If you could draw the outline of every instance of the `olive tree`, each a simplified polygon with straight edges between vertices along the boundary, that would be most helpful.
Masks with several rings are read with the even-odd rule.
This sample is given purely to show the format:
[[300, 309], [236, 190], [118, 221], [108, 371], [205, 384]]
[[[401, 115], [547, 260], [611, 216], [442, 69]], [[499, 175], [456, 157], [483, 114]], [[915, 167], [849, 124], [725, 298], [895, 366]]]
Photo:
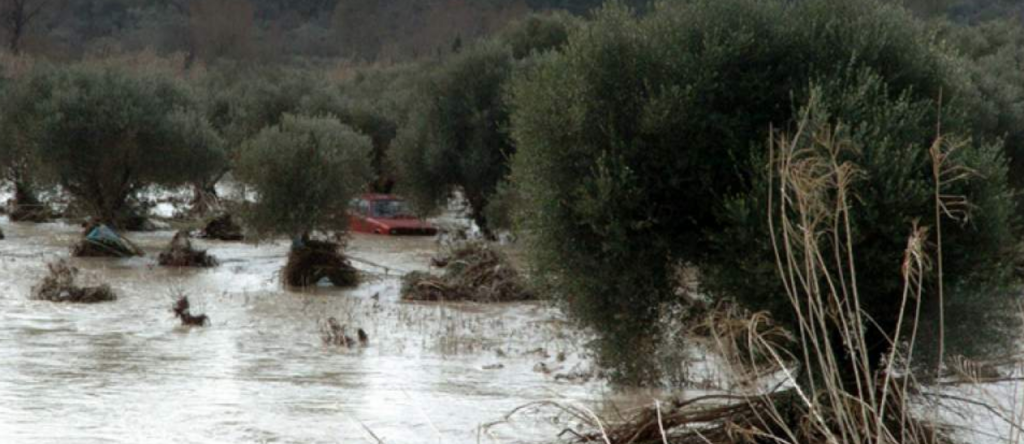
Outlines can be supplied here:
[[504, 131], [508, 117], [503, 100], [502, 88], [512, 72], [513, 62], [508, 49], [496, 44], [486, 44], [457, 54], [426, 81], [421, 91], [421, 95], [407, 125], [400, 131], [396, 144], [396, 159], [400, 180], [399, 187], [422, 212], [433, 211], [457, 189], [462, 192], [470, 207], [472, 219], [486, 232], [488, 226], [484, 211], [500, 180], [508, 174], [507, 160], [514, 148]]
[[33, 144], [38, 135], [38, 116], [32, 115], [32, 101], [37, 94], [30, 90], [42, 86], [26, 80], [10, 80], [0, 92], [0, 134], [4, 135], [0, 140], [0, 180], [12, 186], [14, 191], [14, 204], [10, 214], [12, 220], [31, 219], [39, 202], [36, 195], [36, 190], [40, 181], [38, 170], [34, 165]]
[[55, 182], [72, 196], [77, 207], [97, 221], [121, 227], [125, 226], [134, 216], [129, 200], [141, 188], [150, 185], [178, 186], [223, 167], [223, 156], [216, 136], [187, 89], [176, 80], [159, 74], [136, 74], [109, 66], [76, 65], [38, 73], [27, 80], [33, 86], [29, 88], [26, 108], [38, 125], [32, 143], [37, 160], [49, 173]]
[[[753, 310], [768, 310], [782, 323], [796, 329], [775, 265], [764, 200], [768, 141], [774, 129], [789, 129], [815, 89], [820, 90], [824, 120], [845, 125], [861, 150], [847, 158], [864, 170], [852, 223], [857, 277], [870, 331], [865, 333], [876, 366], [900, 318], [891, 304], [900, 299], [900, 262], [912, 221], [935, 227], [932, 165], [927, 154], [940, 126], [945, 134], [971, 141], [973, 112], [956, 59], [932, 44], [922, 26], [899, 8], [871, 0], [845, 2], [807, 1], [702, 0], [664, 4], [640, 19], [621, 7], [608, 7], [571, 35], [563, 51], [548, 54], [513, 79], [511, 127], [516, 146], [512, 177], [520, 198], [519, 221], [528, 237], [530, 264], [577, 319], [598, 333], [597, 349], [600, 362], [612, 368], [620, 381], [640, 383], [659, 381], [652, 362], [663, 333], [659, 320], [678, 299], [673, 272], [680, 263], [699, 266], [704, 290], [715, 299], [732, 299]], [[949, 161], [978, 173], [946, 190], [972, 203], [970, 222], [943, 224], [946, 288], [944, 312], [958, 311], [953, 327], [975, 326], [973, 331], [999, 333], [1012, 302], [1007, 289], [1014, 220], [1003, 155], [998, 144], [966, 143]], [[935, 279], [930, 279], [924, 325], [939, 324]], [[963, 341], [955, 352], [970, 353], [970, 341]]]
[[322, 232], [345, 233], [348, 226], [346, 211], [349, 202], [361, 189], [369, 176], [369, 162], [370, 140], [333, 118], [285, 115], [280, 124], [265, 128], [244, 145], [237, 166], [237, 177], [255, 192], [255, 200], [246, 206], [242, 219], [256, 236], [264, 238], [279, 235], [301, 238], [318, 231]]

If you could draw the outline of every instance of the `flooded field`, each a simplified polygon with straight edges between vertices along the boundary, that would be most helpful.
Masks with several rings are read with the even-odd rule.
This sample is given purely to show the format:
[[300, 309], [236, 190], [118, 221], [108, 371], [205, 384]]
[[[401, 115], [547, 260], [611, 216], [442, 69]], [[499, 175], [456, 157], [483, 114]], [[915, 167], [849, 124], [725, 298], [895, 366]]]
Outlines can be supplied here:
[[[220, 267], [204, 270], [174, 270], [155, 266], [155, 253], [171, 239], [172, 232], [133, 233], [129, 236], [148, 253], [143, 258], [73, 260], [86, 283], [107, 282], [118, 292], [118, 301], [94, 305], [65, 305], [29, 300], [30, 288], [43, 276], [46, 262], [63, 257], [80, 234], [77, 226], [58, 224], [12, 224], [0, 218], [7, 239], [0, 242], [0, 435], [4, 442], [62, 443], [253, 442], [297, 443], [360, 442], [420, 443], [549, 441], [565, 427], [540, 414], [486, 429], [480, 426], [500, 419], [517, 406], [551, 398], [598, 408], [616, 397], [599, 381], [566, 380], [571, 374], [590, 371], [582, 346], [586, 339], [566, 324], [557, 311], [543, 304], [481, 305], [410, 304], [398, 301], [399, 275], [409, 270], [424, 269], [437, 247], [432, 239], [353, 236], [349, 248], [365, 281], [353, 291], [322, 288], [306, 293], [281, 290], [276, 277], [288, 250], [285, 242], [259, 245], [196, 241], [221, 261]], [[363, 327], [371, 337], [369, 347], [348, 349], [322, 344], [317, 323], [331, 316], [353, 328]], [[194, 311], [211, 316], [210, 328], [180, 328], [169, 310], [177, 292], [189, 295]]]

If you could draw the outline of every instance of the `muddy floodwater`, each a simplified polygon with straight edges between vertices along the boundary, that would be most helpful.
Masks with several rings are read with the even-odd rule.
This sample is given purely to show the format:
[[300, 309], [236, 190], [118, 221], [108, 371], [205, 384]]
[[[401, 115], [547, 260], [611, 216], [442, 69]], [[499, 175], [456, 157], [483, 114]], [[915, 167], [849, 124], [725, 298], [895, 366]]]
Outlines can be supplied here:
[[[180, 270], [155, 266], [155, 253], [171, 239], [171, 231], [129, 234], [148, 256], [131, 259], [75, 259], [84, 283], [108, 282], [118, 293], [118, 301], [93, 305], [65, 305], [29, 300], [30, 288], [43, 276], [46, 262], [68, 256], [68, 247], [80, 236], [79, 227], [62, 224], [13, 224], [0, 219], [6, 239], [0, 241], [0, 443], [172, 443], [255, 442], [292, 443], [379, 442], [393, 443], [548, 442], [566, 426], [541, 413], [521, 416], [514, 422], [483, 429], [481, 425], [498, 420], [517, 406], [551, 398], [597, 409], [616, 397], [598, 380], [582, 382], [566, 377], [589, 370], [581, 336], [553, 308], [537, 303], [505, 305], [446, 305], [399, 302], [400, 273], [425, 267], [438, 247], [431, 238], [352, 237], [349, 248], [365, 278], [360, 287], [350, 290], [319, 288], [310, 292], [283, 291], [277, 282], [277, 271], [283, 264], [288, 245], [284, 242], [259, 245], [196, 241], [222, 262], [216, 269]], [[322, 344], [317, 323], [330, 316], [369, 333], [370, 346], [351, 350]], [[213, 324], [206, 328], [181, 328], [168, 310], [178, 292], [189, 295], [194, 312], [209, 314]]]

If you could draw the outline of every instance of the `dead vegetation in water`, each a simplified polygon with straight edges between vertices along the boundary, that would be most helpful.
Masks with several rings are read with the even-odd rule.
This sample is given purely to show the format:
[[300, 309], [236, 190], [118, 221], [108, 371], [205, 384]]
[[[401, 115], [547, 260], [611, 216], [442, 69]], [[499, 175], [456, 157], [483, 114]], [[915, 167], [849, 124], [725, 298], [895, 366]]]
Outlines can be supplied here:
[[226, 241], [240, 241], [244, 240], [244, 236], [242, 228], [234, 219], [231, 214], [226, 213], [209, 220], [202, 231], [200, 237], [211, 239]]
[[432, 259], [432, 265], [444, 269], [443, 275], [439, 276], [424, 272], [412, 272], [403, 277], [401, 295], [403, 300], [430, 301], [507, 302], [532, 300], [536, 297], [526, 286], [522, 277], [506, 255], [484, 242], [466, 242], [451, 246], [441, 255]]
[[77, 285], [76, 281], [80, 271], [63, 259], [47, 265], [50, 273], [38, 284], [32, 288], [32, 299], [56, 302], [79, 303], [96, 303], [116, 300], [116, 295], [108, 284], [98, 286], [82, 287]]
[[340, 253], [340, 244], [333, 242], [307, 239], [297, 245], [293, 245], [289, 253], [288, 261], [282, 272], [282, 282], [291, 287], [307, 287], [316, 285], [324, 279], [328, 280], [336, 287], [348, 287], [355, 286], [358, 282], [358, 273], [345, 256]]
[[209, 325], [210, 321], [208, 316], [204, 314], [192, 315], [190, 308], [190, 303], [187, 296], [181, 295], [172, 307], [172, 312], [181, 322], [183, 326], [196, 326], [201, 327]]
[[216, 258], [211, 255], [207, 254], [206, 250], [198, 250], [193, 248], [189, 234], [185, 229], [177, 232], [166, 249], [159, 254], [158, 258], [158, 262], [161, 266], [184, 267], [212, 267], [218, 264]]
[[319, 327], [322, 340], [324, 344], [342, 346], [350, 348], [356, 346], [367, 346], [369, 342], [369, 338], [366, 332], [362, 328], [358, 328], [356, 332], [356, 339], [347, 335], [347, 326], [340, 323], [335, 317], [330, 317], [325, 321], [321, 322]]

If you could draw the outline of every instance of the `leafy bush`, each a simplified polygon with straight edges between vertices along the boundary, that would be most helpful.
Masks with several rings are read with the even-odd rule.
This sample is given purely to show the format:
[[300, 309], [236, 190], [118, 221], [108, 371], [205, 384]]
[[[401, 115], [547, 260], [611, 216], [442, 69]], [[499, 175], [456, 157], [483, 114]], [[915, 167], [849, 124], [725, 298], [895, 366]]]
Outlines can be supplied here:
[[139, 189], [151, 184], [174, 186], [186, 183], [193, 178], [222, 168], [222, 157], [216, 136], [197, 110], [198, 105], [185, 88], [173, 79], [157, 74], [134, 74], [110, 67], [77, 65], [40, 71], [24, 79], [23, 110], [36, 126], [30, 143], [38, 161], [62, 188], [73, 196], [77, 205], [97, 221], [117, 226], [123, 226], [133, 215], [127, 201]]
[[301, 237], [319, 231], [346, 232], [348, 225], [346, 210], [349, 202], [360, 190], [369, 176], [368, 162], [371, 145], [368, 138], [358, 134], [335, 119], [285, 115], [281, 123], [264, 129], [243, 147], [237, 168], [237, 177], [252, 188], [257, 198], [244, 209], [243, 218], [258, 238], [279, 235]]
[[[970, 103], [964, 100], [963, 77], [949, 55], [930, 44], [921, 26], [900, 9], [877, 2], [702, 0], [662, 5], [647, 17], [636, 18], [625, 8], [609, 6], [571, 35], [562, 53], [550, 53], [513, 80], [511, 129], [517, 147], [512, 178], [523, 199], [520, 220], [528, 236], [531, 264], [557, 292], [572, 314], [599, 334], [598, 357], [622, 382], [654, 382], [659, 377], [651, 364], [660, 335], [659, 312], [676, 301], [671, 271], [677, 263], [693, 263], [702, 267], [704, 288], [717, 298], [736, 298], [752, 309], [767, 309], [786, 320], [779, 303], [786, 301], [775, 269], [763, 202], [767, 143], [773, 128], [787, 128], [817, 87], [828, 119], [845, 124], [863, 151], [853, 160], [866, 171], [854, 228], [858, 279], [865, 287], [865, 309], [881, 326], [881, 332], [891, 331], [896, 316], [887, 308], [900, 281], [899, 266], [911, 220], [933, 226], [931, 163], [927, 155], [939, 122], [945, 133], [971, 135]], [[968, 225], [944, 224], [947, 313], [955, 302], [981, 301], [977, 294], [1005, 283], [1011, 220], [1002, 154], [995, 145], [968, 144], [950, 159], [982, 174], [950, 187], [976, 205]], [[994, 292], [991, 299], [1006, 301], [1005, 292]], [[992, 313], [980, 302], [977, 311]]]

